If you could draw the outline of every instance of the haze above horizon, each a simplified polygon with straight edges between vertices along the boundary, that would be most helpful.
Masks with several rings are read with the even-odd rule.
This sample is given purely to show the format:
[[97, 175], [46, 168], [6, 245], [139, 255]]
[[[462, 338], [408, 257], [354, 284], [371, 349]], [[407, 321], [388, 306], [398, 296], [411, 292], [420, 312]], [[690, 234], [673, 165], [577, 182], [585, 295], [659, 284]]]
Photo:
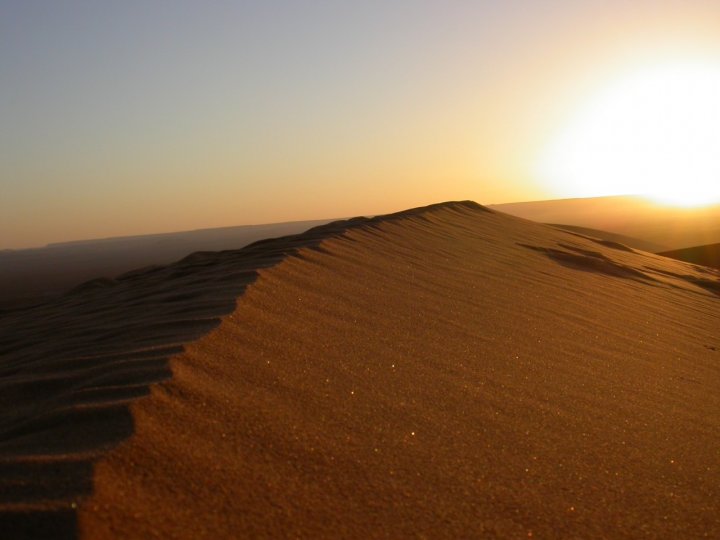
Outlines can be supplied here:
[[472, 199], [484, 204], [639, 192], [671, 204], [693, 205], [720, 201], [719, 132], [720, 113], [720, 4], [709, 1], [574, 2], [570, 0], [454, 3], [402, 1], [392, 3], [248, 2], [127, 2], [117, 3], [0, 1], [0, 194], [0, 248], [21, 248], [73, 240], [388, 212], [445, 200]]

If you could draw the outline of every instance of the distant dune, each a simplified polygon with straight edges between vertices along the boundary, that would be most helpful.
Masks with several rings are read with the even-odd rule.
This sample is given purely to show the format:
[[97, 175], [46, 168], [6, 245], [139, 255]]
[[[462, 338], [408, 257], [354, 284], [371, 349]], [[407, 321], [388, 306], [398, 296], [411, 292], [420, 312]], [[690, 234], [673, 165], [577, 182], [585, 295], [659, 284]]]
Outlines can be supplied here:
[[720, 538], [720, 429], [720, 272], [509, 216], [470, 202], [453, 202], [382, 216], [327, 224], [303, 234], [259, 242], [236, 251], [196, 253], [168, 266], [133, 272], [114, 280], [97, 280], [43, 305], [0, 315], [0, 530], [5, 538], [473, 538]]
[[624, 196], [604, 197], [516, 203], [492, 205], [491, 208], [513, 215], [538, 222], [568, 225], [588, 228], [621, 235], [660, 246], [662, 251], [720, 242], [720, 205], [697, 209], [676, 208], [654, 204], [640, 197]]
[[720, 269], [720, 243], [708, 245], [699, 246], [683, 249], [663, 252], [658, 254], [668, 257], [696, 264]]
[[649, 252], [656, 253], [666, 249], [668, 247], [619, 234], [612, 233], [595, 229], [570, 225], [556, 224], [549, 223], [548, 225], [584, 236], [622, 244], [631, 248]]
[[125, 272], [144, 266], [168, 264], [195, 251], [214, 251], [240, 248], [259, 239], [298, 233], [311, 227], [326, 223], [331, 220], [314, 220], [271, 224], [218, 228], [160, 234], [89, 240], [51, 244], [44, 248], [0, 251], [0, 309], [32, 304], [75, 287], [84, 281], [100, 277], [113, 278]]

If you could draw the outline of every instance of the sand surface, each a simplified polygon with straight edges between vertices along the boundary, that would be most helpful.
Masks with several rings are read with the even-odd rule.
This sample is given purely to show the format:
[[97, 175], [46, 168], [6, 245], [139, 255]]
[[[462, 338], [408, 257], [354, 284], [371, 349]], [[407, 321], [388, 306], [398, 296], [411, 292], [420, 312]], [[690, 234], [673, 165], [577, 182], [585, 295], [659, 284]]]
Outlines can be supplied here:
[[659, 253], [668, 250], [667, 246], [665, 246], [620, 234], [612, 233], [608, 231], [570, 225], [546, 223], [548, 225], [565, 230], [570, 232], [574, 232], [586, 237], [610, 241], [623, 244], [629, 247], [642, 251], [653, 253]]
[[324, 226], [304, 235], [260, 243], [240, 251], [198, 254], [165, 268], [129, 276], [112, 284], [98, 282], [53, 303], [0, 317], [0, 404], [0, 527], [9, 537], [110, 538], [684, 538], [720, 538], [720, 272], [499, 214], [468, 202], [442, 204], [389, 216]]
[[707, 245], [699, 246], [678, 250], [662, 252], [661, 255], [684, 261], [717, 269], [720, 269], [720, 243]]

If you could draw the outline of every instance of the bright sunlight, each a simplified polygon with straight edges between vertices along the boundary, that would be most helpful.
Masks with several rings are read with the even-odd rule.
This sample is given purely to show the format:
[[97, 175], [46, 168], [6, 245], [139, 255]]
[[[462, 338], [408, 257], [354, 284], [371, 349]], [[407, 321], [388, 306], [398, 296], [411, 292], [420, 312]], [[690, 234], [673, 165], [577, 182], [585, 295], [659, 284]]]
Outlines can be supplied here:
[[621, 78], [592, 98], [551, 142], [541, 159], [538, 173], [544, 183], [563, 196], [589, 196], [619, 194], [641, 194], [659, 202], [681, 206], [697, 206], [720, 202], [720, 61], [704, 61], [659, 66], [643, 69]]

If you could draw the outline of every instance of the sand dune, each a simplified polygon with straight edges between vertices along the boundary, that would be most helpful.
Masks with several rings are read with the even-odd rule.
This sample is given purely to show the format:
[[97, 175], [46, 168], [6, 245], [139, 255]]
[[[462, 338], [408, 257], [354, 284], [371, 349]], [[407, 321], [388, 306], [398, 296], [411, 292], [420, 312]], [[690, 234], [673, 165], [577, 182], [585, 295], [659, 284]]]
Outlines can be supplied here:
[[[720, 242], [720, 204], [703, 208], [682, 208], [659, 205], [637, 196], [600, 197], [501, 204], [490, 207], [502, 212], [543, 223], [556, 223], [593, 229], [621, 235], [650, 243], [653, 249], [643, 249], [654, 252], [664, 251]], [[653, 247], [660, 245], [658, 250]]]
[[706, 245], [696, 246], [679, 250], [666, 251], [659, 254], [664, 256], [696, 264], [720, 269], [720, 243]]
[[332, 220], [318, 220], [218, 228], [160, 234], [89, 240], [51, 244], [43, 248], [0, 251], [0, 310], [35, 305], [63, 293], [85, 281], [103, 276], [112, 279], [121, 274], [140, 267], [169, 264], [195, 251], [214, 251], [240, 248], [255, 241], [265, 238], [300, 233], [312, 227], [326, 223]]
[[0, 398], [3, 406], [0, 433], [0, 527], [8, 537], [87, 538], [417, 537], [558, 538], [687, 538], [720, 536], [720, 432], [716, 429], [720, 412], [720, 272], [638, 251], [619, 243], [591, 239], [492, 211], [470, 202], [441, 204], [376, 218], [334, 223], [295, 236], [261, 242], [237, 251], [198, 253], [170, 266], [89, 283], [71, 294], [32, 309], [14, 311], [0, 317]]
[[628, 236], [590, 228], [570, 225], [548, 223], [548, 225], [568, 231], [576, 233], [582, 236], [619, 243], [638, 250], [656, 253], [668, 250], [667, 246], [646, 241]]

